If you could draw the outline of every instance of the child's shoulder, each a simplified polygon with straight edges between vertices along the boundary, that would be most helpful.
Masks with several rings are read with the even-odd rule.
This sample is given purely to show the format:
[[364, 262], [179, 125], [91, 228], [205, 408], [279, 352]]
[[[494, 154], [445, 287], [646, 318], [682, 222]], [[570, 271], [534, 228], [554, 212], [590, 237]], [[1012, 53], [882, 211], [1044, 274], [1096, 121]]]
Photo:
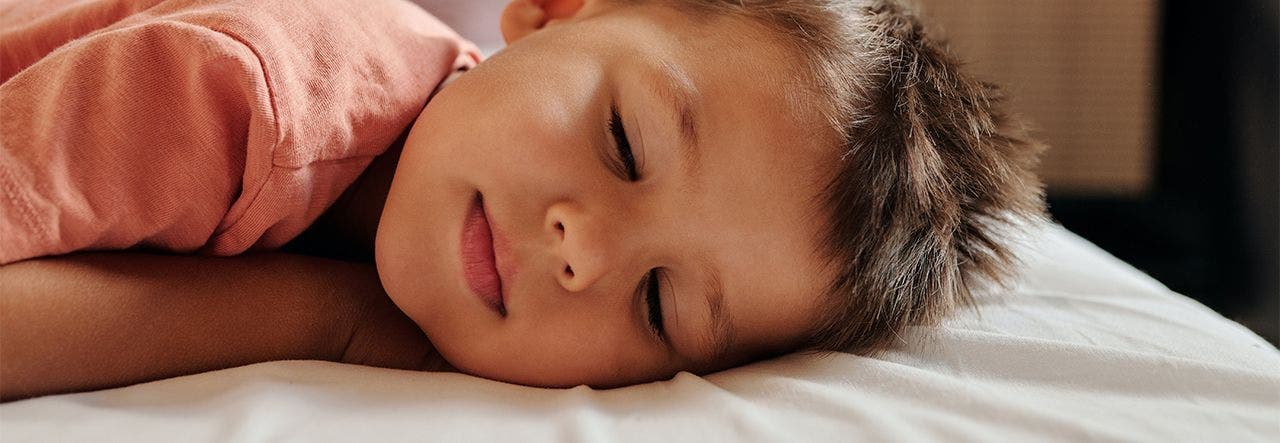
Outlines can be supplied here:
[[[163, 1], [133, 18], [142, 21], [164, 20], [188, 23], [227, 34], [250, 46], [268, 43], [275, 45], [283, 44], [342, 47], [346, 51], [357, 52], [370, 44], [396, 42], [401, 43], [408, 39], [460, 39], [455, 32], [424, 10], [408, 2], [397, 0], [310, 0], [304, 3], [293, 0], [169, 0]], [[126, 2], [149, 0], [117, 0]]]
[[47, 10], [13, 32], [0, 32], [0, 104], [6, 116], [0, 124], [0, 208], [0, 263], [79, 250], [151, 247], [180, 252], [203, 251], [220, 255], [236, 254], [251, 248], [276, 248], [298, 234], [358, 176], [369, 159], [385, 151], [413, 121], [439, 83], [460, 64], [475, 63], [475, 48], [417, 6], [398, 0], [331, 0], [300, 2], [281, 0], [80, 0]]
[[[174, 22], [213, 32], [209, 39], [230, 39], [248, 48], [256, 58], [282, 130], [297, 129], [295, 136], [308, 139], [278, 146], [274, 156], [280, 166], [300, 167], [315, 162], [379, 154], [394, 135], [390, 129], [362, 143], [368, 149], [315, 149], [342, 137], [332, 131], [347, 131], [356, 116], [373, 116], [373, 120], [399, 129], [411, 118], [450, 71], [477, 63], [479, 50], [436, 18], [410, 2], [399, 0], [315, 0], [304, 2], [293, 0], [169, 0], [145, 14], [153, 20]], [[370, 135], [355, 133], [356, 139]]]

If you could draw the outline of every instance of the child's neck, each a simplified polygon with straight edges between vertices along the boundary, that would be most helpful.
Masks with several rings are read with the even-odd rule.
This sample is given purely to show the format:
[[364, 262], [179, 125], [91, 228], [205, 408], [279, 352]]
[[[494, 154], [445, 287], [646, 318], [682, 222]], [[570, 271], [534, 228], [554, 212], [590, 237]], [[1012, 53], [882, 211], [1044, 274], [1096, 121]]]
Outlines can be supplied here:
[[[375, 157], [366, 169], [335, 202], [300, 238], [303, 247], [297, 251], [311, 254], [373, 262], [374, 258], [375, 239], [379, 221], [404, 144], [415, 122], [408, 126], [384, 153]], [[445, 78], [428, 99], [428, 103], [441, 89], [468, 70], [458, 69]]]
[[377, 228], [403, 146], [405, 138], [403, 133], [388, 150], [374, 158], [366, 169], [306, 231], [286, 247], [287, 251], [342, 259], [373, 262]]

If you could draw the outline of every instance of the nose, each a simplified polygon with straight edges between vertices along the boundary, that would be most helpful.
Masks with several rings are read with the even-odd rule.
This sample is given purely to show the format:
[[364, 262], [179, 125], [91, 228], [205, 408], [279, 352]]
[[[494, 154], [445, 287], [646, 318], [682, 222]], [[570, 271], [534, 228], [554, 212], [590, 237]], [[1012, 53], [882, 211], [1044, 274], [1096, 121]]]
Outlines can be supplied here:
[[578, 205], [571, 203], [557, 203], [548, 209], [544, 228], [553, 238], [556, 252], [559, 262], [555, 271], [558, 282], [569, 292], [580, 292], [590, 287], [608, 274], [620, 252], [610, 241], [607, 235], [608, 229], [603, 218], [590, 215]]

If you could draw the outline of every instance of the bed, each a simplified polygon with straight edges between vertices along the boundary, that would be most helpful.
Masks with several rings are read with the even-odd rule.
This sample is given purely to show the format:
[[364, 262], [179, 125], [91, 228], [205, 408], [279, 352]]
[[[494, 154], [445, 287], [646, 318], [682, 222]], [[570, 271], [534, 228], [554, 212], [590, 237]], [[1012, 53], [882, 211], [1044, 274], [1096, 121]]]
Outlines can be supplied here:
[[43, 397], [0, 405], [0, 442], [37, 441], [463, 441], [486, 440], [551, 441], [847, 441], [851, 440], [1114, 441], [1280, 441], [1280, 351], [1243, 327], [1174, 292], [1060, 226], [1049, 224], [1032, 229], [1017, 250], [1023, 264], [1017, 284], [978, 295], [979, 309], [960, 312], [937, 327], [910, 329], [898, 347], [877, 359], [846, 354], [790, 355], [704, 376], [680, 373], [671, 380], [611, 390], [528, 388], [452, 373], [409, 372], [314, 361], [270, 362], [94, 392]]

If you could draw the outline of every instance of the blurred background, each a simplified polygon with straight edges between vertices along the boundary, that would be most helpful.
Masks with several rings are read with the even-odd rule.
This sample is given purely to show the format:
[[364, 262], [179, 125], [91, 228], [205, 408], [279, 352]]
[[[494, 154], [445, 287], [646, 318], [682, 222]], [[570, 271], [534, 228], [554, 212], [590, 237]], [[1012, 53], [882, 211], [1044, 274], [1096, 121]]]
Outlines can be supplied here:
[[[1060, 223], [1172, 288], [1249, 327], [1273, 343], [1280, 342], [1280, 117], [1280, 9], [1276, 0], [1228, 0], [1216, 2], [1134, 0], [916, 0], [924, 14], [977, 75], [1009, 89], [1013, 107], [1037, 128], [1035, 135], [1051, 145], [1040, 170], [1048, 186], [1050, 213]], [[490, 54], [502, 46], [497, 17], [506, 0], [416, 0]]]
[[1276, 0], [1231, 0], [1215, 2], [1111, 0], [921, 0], [924, 10], [978, 74], [1010, 89], [1014, 108], [1039, 128], [1035, 135], [1051, 145], [1042, 165], [1051, 214], [1060, 223], [1182, 294], [1188, 295], [1276, 343], [1280, 334], [1280, 184], [1280, 102], [1280, 49], [1279, 13]]

